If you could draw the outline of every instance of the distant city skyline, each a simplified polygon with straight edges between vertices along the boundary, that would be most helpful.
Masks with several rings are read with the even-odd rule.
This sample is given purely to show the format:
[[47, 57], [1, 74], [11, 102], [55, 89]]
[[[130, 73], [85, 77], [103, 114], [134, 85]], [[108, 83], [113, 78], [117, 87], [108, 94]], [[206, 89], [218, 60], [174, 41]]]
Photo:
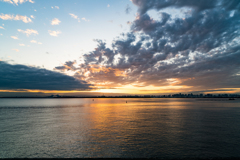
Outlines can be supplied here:
[[0, 97], [9, 96], [47, 96], [51, 95], [76, 96], [100, 96], [104, 94], [108, 96], [129, 95], [172, 95], [181, 93], [206, 94], [240, 94], [240, 0], [216, 0], [208, 1], [202, 0], [196, 1], [176, 0], [122, 0], [118, 1], [104, 0], [67, 0], [53, 0], [49, 1], [35, 0], [0, 0]]
[[[72, 95], [68, 95], [54, 94], [46, 96], [48, 95], [44, 94], [46, 95], [30, 95], [28, 96], [24, 95], [16, 96], [12, 95], [8, 96], [0, 96], [0, 98], [240, 98], [240, 94], [195, 94], [189, 93], [191, 94], [185, 94], [179, 93], [177, 94], [159, 95], [110, 95], [112, 94], [105, 95], [103, 94], [99, 96], [100, 95], [78, 95], [80, 96]], [[231, 99], [229, 100], [233, 100], [235, 99]]]

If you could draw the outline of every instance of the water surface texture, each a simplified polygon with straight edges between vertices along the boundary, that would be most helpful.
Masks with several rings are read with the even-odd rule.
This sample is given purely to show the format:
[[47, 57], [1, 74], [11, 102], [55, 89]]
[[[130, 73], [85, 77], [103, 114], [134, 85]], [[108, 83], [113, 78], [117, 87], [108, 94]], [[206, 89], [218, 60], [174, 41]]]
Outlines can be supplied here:
[[200, 158], [223, 157], [240, 157], [240, 100], [230, 101], [226, 99], [173, 99], [175, 98], [163, 99], [152, 98], [146, 99], [110, 99], [104, 98], [100, 99], [79, 99], [0, 99], [0, 158], [36, 158], [40, 157], [47, 158], [55, 158], [59, 157], [63, 158], [92, 157], [119, 157], [124, 158], [128, 157], [135, 158], [149, 157], [168, 158], [182, 158], [195, 157]]

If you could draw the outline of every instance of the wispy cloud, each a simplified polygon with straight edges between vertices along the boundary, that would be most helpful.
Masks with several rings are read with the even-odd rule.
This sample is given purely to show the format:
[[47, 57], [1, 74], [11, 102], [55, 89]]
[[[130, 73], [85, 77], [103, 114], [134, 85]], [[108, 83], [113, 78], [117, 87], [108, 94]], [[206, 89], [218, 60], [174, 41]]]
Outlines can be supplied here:
[[68, 14], [71, 15], [72, 18], [77, 19], [78, 19], [78, 16], [74, 14], [70, 13]]
[[128, 22], [127, 20], [127, 24], [130, 25], [133, 23], [129, 21]]
[[61, 31], [54, 31], [48, 30], [48, 32], [51, 36], [55, 36], [56, 38], [60, 33], [61, 35]]
[[37, 42], [36, 40], [32, 40], [29, 42], [37, 44], [43, 44], [41, 42]]
[[16, 15], [16, 16], [8, 14], [3, 14], [3, 12], [0, 16], [0, 19], [7, 20], [20, 20], [24, 22], [24, 23], [28, 23], [32, 22], [31, 18], [27, 17], [28, 16]]
[[79, 23], [80, 21], [80, 20], [77, 15], [70, 13], [68, 14], [73, 18], [78, 20]]
[[62, 22], [57, 18], [54, 18], [51, 22], [51, 25], [58, 25]]
[[29, 16], [33, 19], [35, 19], [35, 17], [33, 15]]
[[4, 27], [0, 26], [0, 29], [6, 29]]
[[68, 62], [64, 62], [66, 63], [62, 66], [55, 67], [56, 70], [65, 71], [73, 70], [77, 70], [78, 69], [74, 66], [76, 63], [76, 61], [66, 61]]
[[19, 38], [15, 36], [11, 36], [11, 38], [16, 39], [17, 39]]
[[131, 9], [129, 5], [127, 5], [125, 9], [125, 13], [128, 14], [130, 13], [132, 9]]
[[19, 52], [19, 49], [11, 49], [17, 52]]
[[53, 6], [50, 8], [54, 9], [54, 8], [59, 9], [59, 6], [55, 6], [53, 7]]
[[32, 43], [37, 43], [37, 41], [33, 40], [29, 41]]
[[109, 3], [107, 6], [108, 7], [110, 7]]
[[18, 29], [18, 33], [19, 32], [26, 34], [28, 36], [32, 34], [34, 35], [38, 35], [38, 31], [31, 29], [27, 29], [24, 31], [25, 30]]
[[34, 1], [30, 0], [2, 0], [0, 1], [6, 2], [17, 5], [20, 4], [27, 2], [34, 3]]
[[85, 21], [91, 21], [89, 20], [84, 17], [81, 19]]
[[19, 46], [25, 46], [25, 44], [19, 44]]

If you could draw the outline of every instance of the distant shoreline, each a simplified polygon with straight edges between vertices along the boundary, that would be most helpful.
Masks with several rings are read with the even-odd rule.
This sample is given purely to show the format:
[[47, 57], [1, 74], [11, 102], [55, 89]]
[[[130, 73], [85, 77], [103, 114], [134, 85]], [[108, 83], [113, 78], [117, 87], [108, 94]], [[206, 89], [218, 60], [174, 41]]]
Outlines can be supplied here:
[[236, 98], [236, 99], [239, 98], [240, 98], [240, 97], [4, 97], [0, 97], [1, 98], [37, 98], [41, 99], [45, 98], [50, 99], [57, 99], [72, 98], [135, 98], [139, 99], [146, 98], [151, 98], [155, 99], [157, 98], [157, 99], [161, 98], [165, 98], [169, 99], [176, 98], [193, 99], [208, 99], [206, 98], [210, 99], [209, 98], [213, 99], [228, 98], [233, 98], [233, 99], [230, 100], [234, 100], [234, 98]]

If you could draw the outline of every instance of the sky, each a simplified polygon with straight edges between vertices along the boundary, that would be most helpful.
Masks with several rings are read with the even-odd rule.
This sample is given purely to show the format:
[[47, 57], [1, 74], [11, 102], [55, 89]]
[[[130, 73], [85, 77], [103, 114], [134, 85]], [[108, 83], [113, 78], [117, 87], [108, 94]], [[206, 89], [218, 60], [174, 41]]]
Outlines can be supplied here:
[[68, 95], [117, 95], [129, 94], [133, 95], [152, 94], [157, 95], [183, 93], [240, 94], [240, 0], [200, 0], [196, 1], [186, 0], [90, 0], [0, 0], [0, 96], [23, 95], [49, 95], [53, 94]]

